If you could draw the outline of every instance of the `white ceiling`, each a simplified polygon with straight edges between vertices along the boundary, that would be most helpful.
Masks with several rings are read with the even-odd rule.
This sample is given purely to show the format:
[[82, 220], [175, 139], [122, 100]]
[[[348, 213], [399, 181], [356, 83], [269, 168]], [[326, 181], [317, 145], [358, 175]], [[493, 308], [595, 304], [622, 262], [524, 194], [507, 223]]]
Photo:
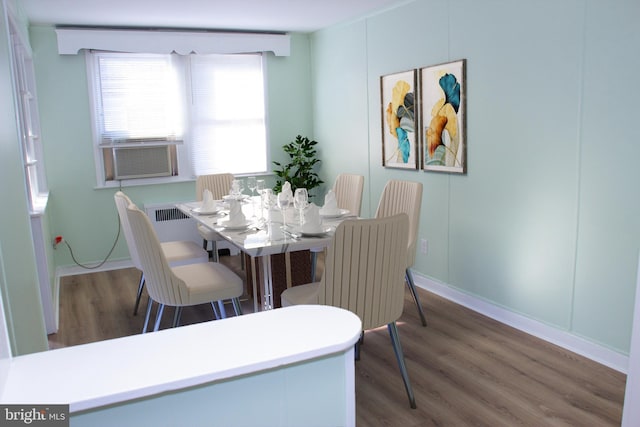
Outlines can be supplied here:
[[22, 0], [23, 7], [31, 24], [137, 27], [184, 28], [294, 32], [312, 32], [322, 28], [371, 14], [390, 7], [407, 2], [407, 0]]

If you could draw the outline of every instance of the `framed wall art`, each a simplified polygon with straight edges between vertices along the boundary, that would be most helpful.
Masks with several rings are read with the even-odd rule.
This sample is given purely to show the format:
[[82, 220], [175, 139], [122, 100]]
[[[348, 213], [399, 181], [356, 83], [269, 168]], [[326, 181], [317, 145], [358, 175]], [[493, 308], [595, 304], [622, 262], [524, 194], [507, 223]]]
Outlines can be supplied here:
[[439, 171], [455, 173], [466, 173], [466, 82], [465, 78], [466, 66], [466, 59], [422, 68], [419, 72], [420, 77], [421, 117], [421, 153], [423, 169], [427, 171]]
[[381, 97], [382, 135], [382, 162], [384, 167], [412, 169], [417, 170], [419, 166], [419, 155], [418, 138], [416, 132], [417, 127], [416, 102], [417, 69], [380, 77]]

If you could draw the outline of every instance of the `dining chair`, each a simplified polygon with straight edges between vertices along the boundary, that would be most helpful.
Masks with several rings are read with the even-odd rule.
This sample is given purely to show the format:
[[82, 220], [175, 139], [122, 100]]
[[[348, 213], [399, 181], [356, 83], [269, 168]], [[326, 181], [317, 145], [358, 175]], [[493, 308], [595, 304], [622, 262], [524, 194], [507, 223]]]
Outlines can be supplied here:
[[[203, 196], [203, 192], [206, 188], [211, 192], [214, 200], [219, 200], [228, 194], [235, 176], [230, 173], [218, 173], [220, 174], [199, 175], [196, 180], [196, 200], [201, 201]], [[218, 262], [217, 241], [220, 237], [213, 231], [201, 224], [197, 224], [197, 229], [203, 240], [203, 249], [208, 250], [208, 243], [211, 242], [211, 252], [213, 261]]]
[[[364, 181], [364, 176], [355, 174], [341, 173], [337, 177], [334, 183], [333, 190], [335, 194], [338, 208], [349, 210], [350, 215], [360, 216]], [[315, 280], [316, 273], [317, 253], [324, 251], [324, 248], [310, 248], [311, 258], [311, 281]]]
[[422, 198], [423, 188], [422, 183], [410, 181], [391, 180], [385, 186], [381, 195], [375, 216], [377, 218], [394, 215], [400, 213], [406, 213], [409, 218], [409, 236], [406, 255], [406, 263], [405, 278], [409, 289], [417, 307], [421, 322], [423, 326], [427, 325], [426, 319], [419, 298], [415, 285], [411, 269], [415, 262], [417, 238]]
[[334, 184], [333, 188], [336, 198], [338, 208], [349, 210], [350, 214], [356, 216], [360, 216], [362, 198], [364, 182], [364, 176], [353, 174], [342, 173], [338, 175]]
[[222, 264], [214, 262], [205, 262], [171, 267], [169, 264], [156, 233], [147, 215], [131, 203], [127, 208], [127, 215], [141, 264], [146, 280], [149, 299], [142, 333], [146, 333], [153, 301], [159, 304], [153, 330], [158, 331], [165, 306], [172, 306], [176, 307], [173, 322], [173, 327], [179, 326], [182, 307], [210, 303], [217, 319], [216, 302], [226, 300], [232, 301], [236, 315], [241, 315], [242, 311], [239, 299], [243, 292], [243, 280], [227, 267]]
[[[303, 304], [322, 304], [343, 308], [357, 314], [362, 322], [363, 331], [387, 325], [393, 347], [411, 407], [416, 408], [415, 400], [408, 374], [396, 323], [402, 314], [404, 305], [404, 275], [408, 237], [409, 221], [407, 214], [403, 213], [392, 216], [372, 219], [349, 219], [344, 221], [337, 227], [331, 244], [326, 251], [324, 272], [319, 282], [291, 287], [281, 294], [282, 307]], [[359, 345], [355, 353], [359, 354]]]
[[[140, 301], [145, 284], [145, 274], [144, 274], [131, 228], [126, 211], [127, 207], [133, 203], [129, 197], [121, 191], [117, 191], [114, 196], [115, 201], [121, 225], [129, 251], [131, 259], [136, 269], [141, 272], [140, 277], [135, 305], [133, 315], [137, 314]], [[190, 241], [168, 241], [160, 244], [165, 257], [171, 266], [175, 266], [185, 264], [204, 262], [208, 262], [209, 258], [208, 253], [194, 242]]]

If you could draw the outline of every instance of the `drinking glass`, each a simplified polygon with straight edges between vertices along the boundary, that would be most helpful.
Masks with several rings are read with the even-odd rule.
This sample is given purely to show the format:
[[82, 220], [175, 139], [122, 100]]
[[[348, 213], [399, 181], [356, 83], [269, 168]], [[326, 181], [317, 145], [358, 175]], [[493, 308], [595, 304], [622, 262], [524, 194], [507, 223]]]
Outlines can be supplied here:
[[303, 213], [308, 204], [308, 194], [307, 189], [303, 188], [299, 188], [295, 190], [294, 197], [294, 208], [299, 211], [299, 222], [300, 226], [302, 226], [304, 219]]
[[256, 177], [248, 177], [246, 180], [246, 185], [247, 187], [250, 191], [250, 196], [254, 197], [253, 196], [256, 189], [257, 183]]
[[262, 196], [265, 189], [265, 180], [263, 179], [257, 179], [256, 182], [256, 191], [259, 196], [259, 203], [260, 207], [259, 212], [260, 213], [259, 218], [263, 220], [263, 208], [264, 210], [263, 198]]
[[271, 209], [273, 205], [273, 192], [270, 188], [266, 188], [262, 190], [261, 195], [261, 202], [263, 209], [265, 209], [267, 213], [266, 216], [266, 220], [271, 223]]
[[255, 208], [255, 202], [253, 198], [257, 183], [256, 177], [248, 177], [246, 180], [246, 186], [247, 188], [250, 192], [250, 198], [252, 210], [252, 217], [254, 218], [256, 217]]
[[282, 211], [283, 223], [283, 228], [286, 228], [286, 211], [290, 204], [290, 201], [289, 194], [285, 193], [286, 192], [282, 192], [278, 194], [277, 199], [277, 204], [278, 208]]

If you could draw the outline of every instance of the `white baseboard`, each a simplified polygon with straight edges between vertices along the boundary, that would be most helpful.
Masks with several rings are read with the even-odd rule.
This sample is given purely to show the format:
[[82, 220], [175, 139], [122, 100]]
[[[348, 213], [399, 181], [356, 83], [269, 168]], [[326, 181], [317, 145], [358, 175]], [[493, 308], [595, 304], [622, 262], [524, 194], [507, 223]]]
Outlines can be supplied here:
[[505, 324], [590, 359], [618, 371], [627, 374], [629, 357], [605, 347], [589, 341], [583, 338], [503, 308], [472, 295], [465, 293], [450, 286], [414, 272], [413, 274], [415, 285], [474, 311]]
[[133, 267], [134, 265], [130, 259], [123, 260], [117, 260], [105, 262], [104, 264], [97, 268], [93, 269], [84, 268], [76, 265], [61, 266], [56, 268], [56, 279], [58, 280], [60, 277], [99, 272], [121, 269]]

